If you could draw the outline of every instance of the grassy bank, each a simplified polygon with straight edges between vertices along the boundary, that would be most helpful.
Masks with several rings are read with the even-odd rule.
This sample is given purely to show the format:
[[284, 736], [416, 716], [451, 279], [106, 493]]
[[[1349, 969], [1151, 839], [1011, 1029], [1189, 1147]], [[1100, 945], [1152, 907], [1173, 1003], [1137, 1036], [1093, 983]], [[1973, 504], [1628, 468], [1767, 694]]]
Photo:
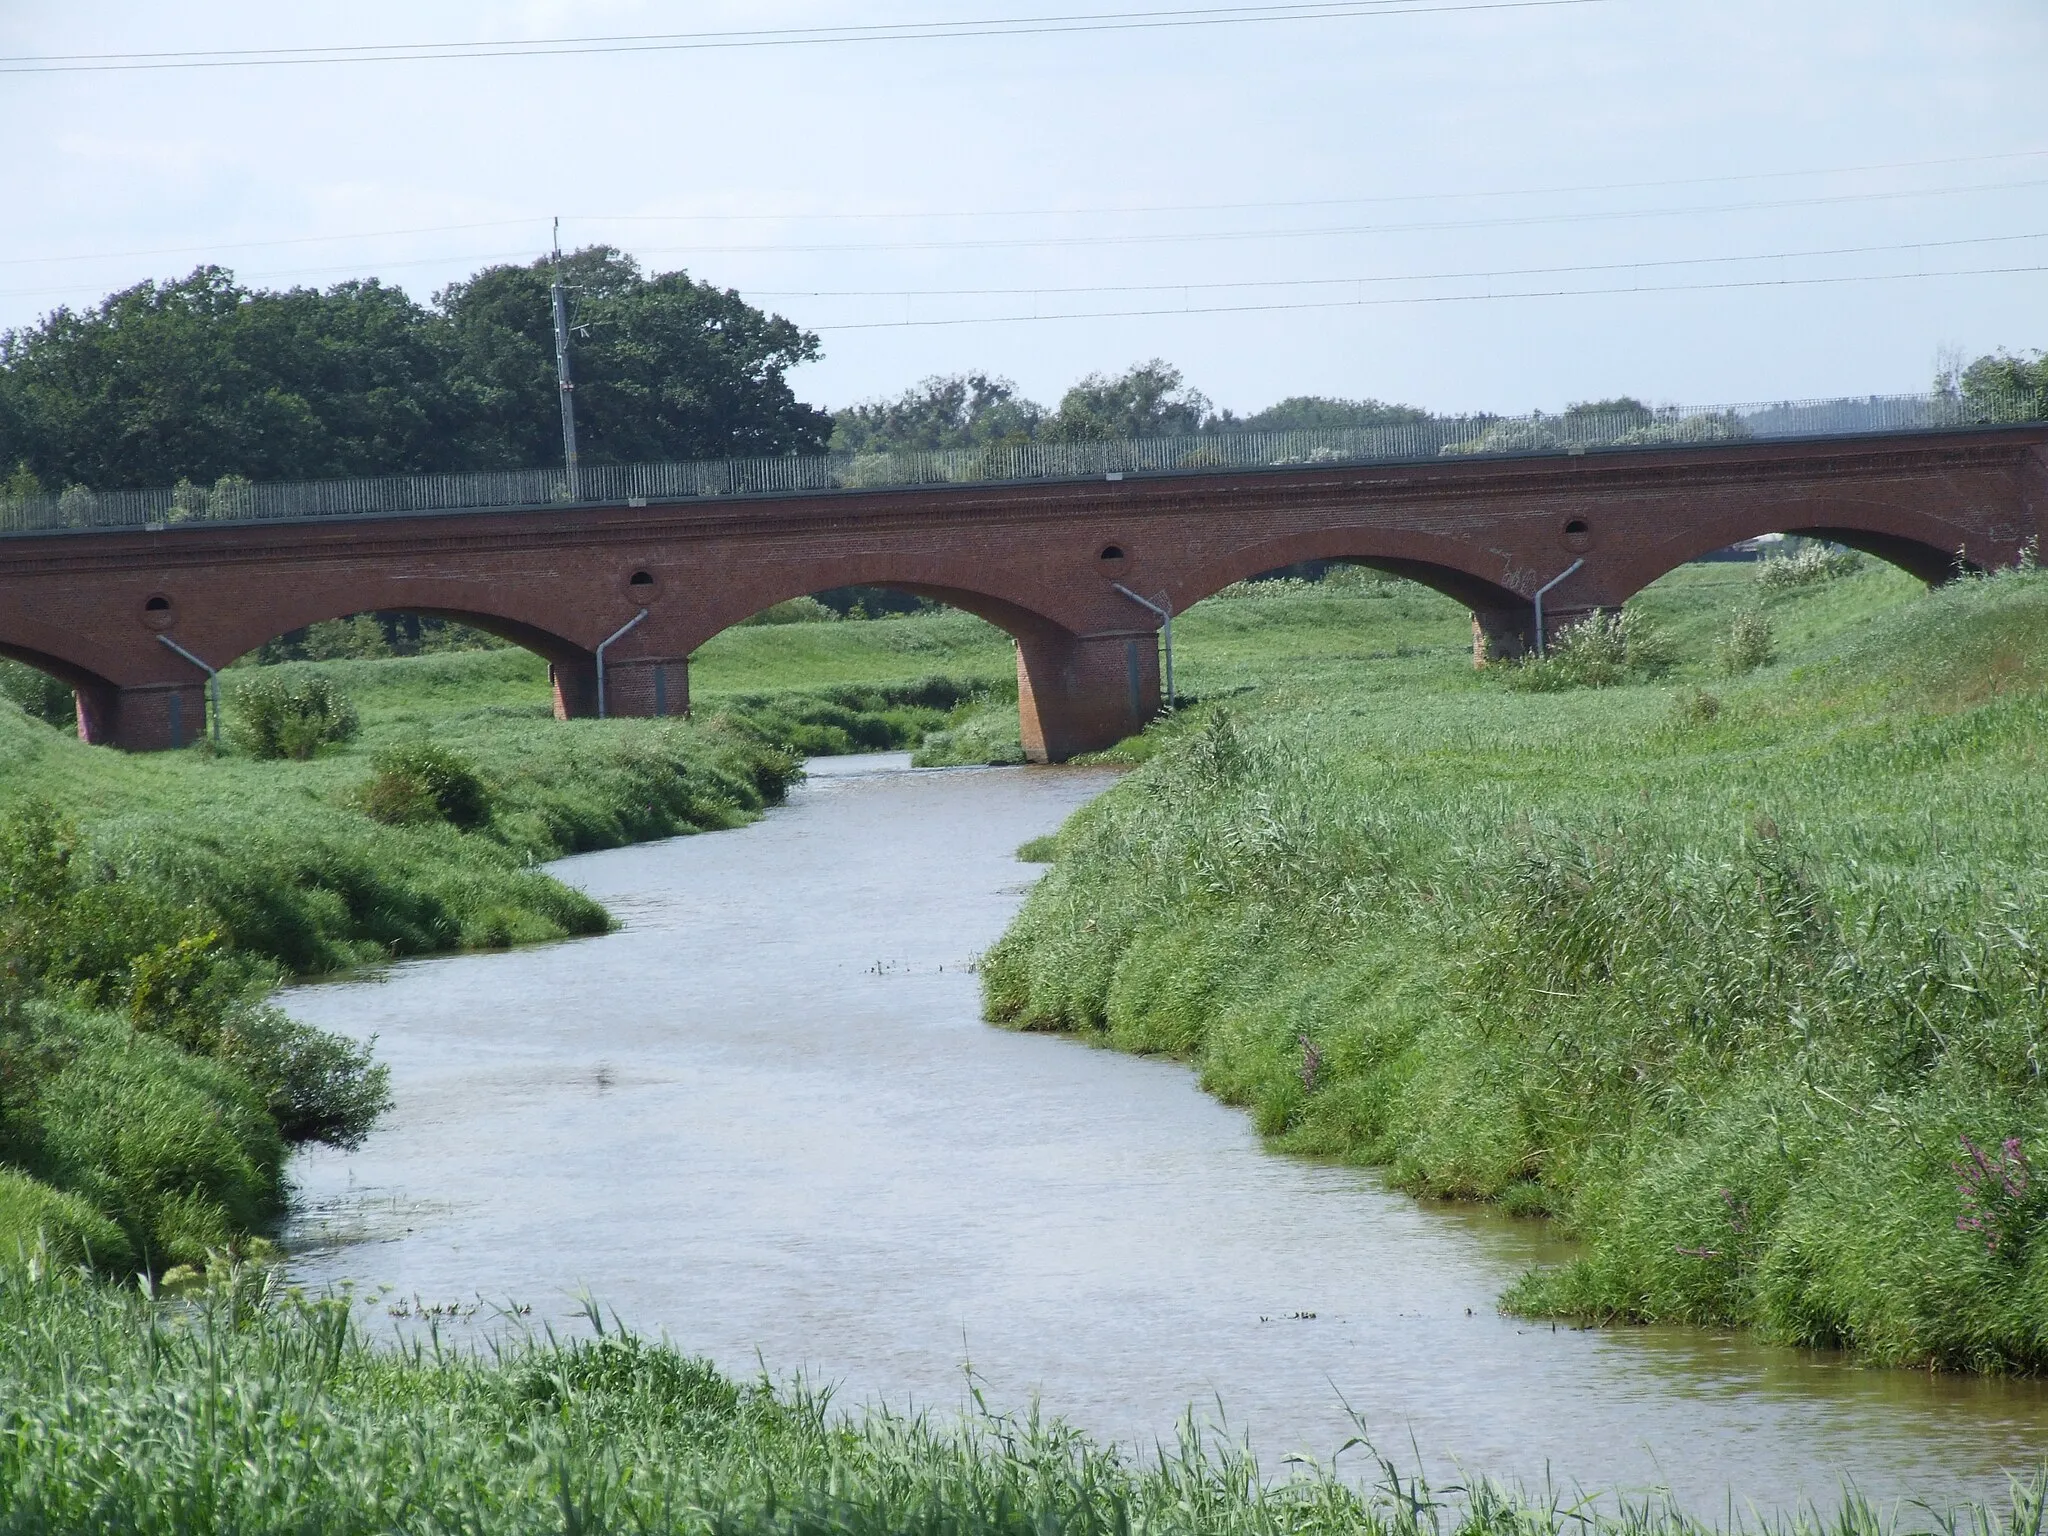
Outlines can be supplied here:
[[[971, 1408], [960, 1418], [835, 1409], [825, 1392], [728, 1380], [707, 1363], [612, 1330], [581, 1341], [514, 1340], [478, 1357], [427, 1340], [402, 1349], [372, 1348], [342, 1301], [263, 1300], [251, 1275], [224, 1275], [192, 1305], [164, 1305], [48, 1272], [32, 1278], [15, 1269], [0, 1281], [0, 1504], [0, 1530], [25, 1532], [290, 1533], [295, 1536], [384, 1532], [924, 1532], [963, 1535], [1190, 1533], [1545, 1536], [1561, 1531], [1687, 1536], [1705, 1529], [1658, 1502], [1595, 1515], [1575, 1499], [1529, 1499], [1473, 1479], [1442, 1493], [1352, 1449], [1330, 1474], [1302, 1467], [1270, 1480], [1248, 1456], [1185, 1434], [1178, 1446], [1140, 1457], [1103, 1447], [1049, 1418], [999, 1418]], [[1981, 1536], [2038, 1531], [2043, 1491], [2033, 1483], [2002, 1508], [1934, 1512]], [[1788, 1519], [1773, 1530], [1867, 1536], [1892, 1528], [1892, 1518], [1852, 1501], [1835, 1514]]]
[[[1210, 1091], [1247, 1108], [1278, 1147], [1382, 1166], [1405, 1188], [1552, 1214], [1585, 1241], [1581, 1260], [1519, 1283], [1511, 1307], [1592, 1321], [1657, 1319], [1744, 1326], [1784, 1342], [1849, 1346], [1876, 1360], [1996, 1371], [2048, 1366], [2048, 1184], [2032, 1163], [2048, 1134], [2040, 1049], [2048, 1028], [2048, 914], [2040, 769], [2048, 663], [2048, 577], [2020, 572], [1924, 596], [1881, 568], [1767, 592], [1739, 565], [1685, 571], [1645, 596], [1674, 658], [1658, 679], [1550, 692], [1507, 686], [1422, 643], [1370, 666], [1302, 659], [1280, 681], [1174, 720], [1122, 755], [1146, 765], [1062, 830], [1053, 868], [985, 966], [990, 1016], [1192, 1060]], [[1737, 679], [1718, 676], [1717, 649], [1738, 612], [1761, 608], [1781, 659]], [[1256, 606], [1313, 599], [1279, 592], [1236, 609], [1254, 627]]]
[[[598, 905], [534, 867], [562, 854], [745, 822], [782, 797], [802, 754], [907, 746], [943, 720], [973, 685], [915, 673], [930, 654], [986, 648], [985, 626], [940, 615], [900, 634], [883, 624], [843, 625], [836, 670], [785, 642], [779, 654], [745, 630], [712, 657], [710, 697], [697, 722], [554, 722], [543, 663], [521, 651], [493, 650], [236, 669], [227, 674], [228, 746], [133, 757], [80, 745], [69, 731], [0, 701], [0, 1254], [43, 1240], [64, 1261], [156, 1276], [204, 1265], [213, 1253], [254, 1253], [287, 1198], [283, 1167], [294, 1143], [358, 1141], [385, 1105], [384, 1077], [366, 1050], [297, 1025], [265, 1001], [277, 982], [410, 955], [600, 933], [609, 921]], [[245, 689], [318, 701], [331, 740], [302, 759], [258, 756]], [[807, 692], [778, 687], [783, 676], [820, 674]]]

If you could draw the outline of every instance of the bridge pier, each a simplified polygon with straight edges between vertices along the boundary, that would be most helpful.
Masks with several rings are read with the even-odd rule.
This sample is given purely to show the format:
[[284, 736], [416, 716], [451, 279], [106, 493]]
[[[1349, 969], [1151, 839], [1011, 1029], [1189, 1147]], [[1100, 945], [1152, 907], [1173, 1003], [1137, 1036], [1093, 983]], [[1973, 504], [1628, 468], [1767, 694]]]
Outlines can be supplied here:
[[[605, 670], [605, 715], [614, 718], [682, 717], [690, 714], [689, 661], [687, 657], [658, 657], [608, 658]], [[598, 718], [597, 675], [595, 658], [550, 662], [550, 676], [557, 720]]]
[[[1516, 660], [1529, 654], [1533, 647], [1534, 625], [1533, 607], [1508, 610], [1473, 610], [1473, 663], [1476, 669], [1492, 662]], [[1546, 609], [1544, 620], [1546, 646], [1554, 644], [1563, 631], [1581, 622], [1596, 610], [1590, 606], [1555, 610]]]
[[1026, 758], [1033, 762], [1059, 762], [1082, 753], [1104, 749], [1142, 730], [1160, 709], [1158, 636], [1154, 630], [1139, 630], [1080, 636], [1037, 636], [1019, 639], [1017, 648], [1020, 728]]
[[1533, 613], [1529, 610], [1489, 610], [1473, 609], [1472, 613], [1473, 665], [1477, 669], [1492, 662], [1516, 660], [1531, 650], [1533, 631]]
[[114, 746], [129, 751], [167, 750], [189, 746], [207, 733], [207, 690], [204, 681], [127, 687], [83, 685], [75, 689], [79, 738], [89, 744]]
[[681, 717], [690, 714], [688, 657], [655, 658], [645, 657], [606, 661], [606, 715], [621, 718]]

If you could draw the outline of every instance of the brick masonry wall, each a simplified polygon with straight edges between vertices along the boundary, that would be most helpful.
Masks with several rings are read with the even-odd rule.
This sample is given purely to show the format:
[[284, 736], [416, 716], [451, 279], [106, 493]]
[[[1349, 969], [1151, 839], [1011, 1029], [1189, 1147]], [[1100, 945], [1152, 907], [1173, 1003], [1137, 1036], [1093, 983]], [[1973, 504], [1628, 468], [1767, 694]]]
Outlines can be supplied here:
[[2048, 519], [2048, 427], [1374, 466], [1312, 466], [1067, 482], [728, 499], [640, 509], [609, 507], [0, 538], [0, 653], [39, 665], [85, 692], [93, 737], [135, 747], [171, 745], [166, 699], [197, 687], [195, 668], [160, 642], [163, 634], [216, 667], [307, 623], [365, 610], [406, 610], [458, 618], [527, 645], [554, 664], [561, 713], [595, 713], [595, 647], [643, 608], [649, 616], [607, 652], [607, 707], [615, 715], [687, 710], [687, 657], [709, 637], [778, 600], [843, 584], [904, 587], [979, 614], [1017, 637], [1025, 734], [1036, 755], [1058, 758], [1117, 740], [1157, 709], [1156, 618], [1117, 589], [1119, 584], [1179, 612], [1230, 582], [1303, 559], [1355, 558], [1427, 583], [1468, 604], [1488, 653], [1509, 654], [1529, 641], [1531, 594], [1578, 559], [1585, 563], [1546, 599], [1552, 624], [1619, 602], [1685, 561], [1767, 531], [1812, 532], [1867, 548], [1932, 580], [1952, 571], [1957, 556], [1984, 567], [2011, 562]]

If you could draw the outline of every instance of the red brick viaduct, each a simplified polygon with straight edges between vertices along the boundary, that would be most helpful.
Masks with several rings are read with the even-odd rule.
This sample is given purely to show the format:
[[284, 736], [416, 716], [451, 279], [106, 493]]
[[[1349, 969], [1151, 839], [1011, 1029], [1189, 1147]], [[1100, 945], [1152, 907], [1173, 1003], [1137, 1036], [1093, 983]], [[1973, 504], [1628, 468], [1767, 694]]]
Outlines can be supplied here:
[[[1057, 761], [1138, 730], [1159, 706], [1158, 617], [1117, 589], [1122, 586], [1177, 613], [1231, 582], [1301, 560], [1347, 558], [1431, 585], [1473, 610], [1476, 657], [1518, 653], [1531, 642], [1536, 591], [1581, 560], [1547, 595], [1546, 630], [1624, 600], [1677, 565], [1771, 531], [1813, 534], [1871, 552], [1927, 580], [2011, 563], [2048, 529], [2048, 426], [1393, 464], [1308, 466], [712, 499], [637, 507], [611, 505], [19, 535], [0, 539], [0, 655], [29, 663], [76, 687], [84, 739], [138, 750], [188, 743], [204, 721], [204, 676], [159, 636], [217, 668], [290, 629], [360, 611], [395, 610], [453, 617], [529, 647], [551, 662], [559, 716], [611, 715], [685, 714], [690, 655], [713, 635], [779, 600], [836, 586], [885, 585], [980, 614], [1016, 638], [1022, 736], [1032, 759]], [[598, 658], [599, 645], [644, 609], [646, 616]]]

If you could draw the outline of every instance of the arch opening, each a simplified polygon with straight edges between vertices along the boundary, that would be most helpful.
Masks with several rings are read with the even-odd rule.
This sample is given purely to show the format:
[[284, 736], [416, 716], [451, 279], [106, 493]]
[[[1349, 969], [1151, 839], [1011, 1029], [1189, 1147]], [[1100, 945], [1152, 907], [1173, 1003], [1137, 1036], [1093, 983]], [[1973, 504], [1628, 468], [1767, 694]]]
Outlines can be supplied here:
[[[797, 568], [782, 583], [762, 583], [728, 596], [724, 610], [701, 616], [693, 627], [691, 667], [699, 694], [731, 691], [735, 656], [781, 649], [790, 690], [834, 687], [833, 667], [847, 680], [894, 675], [897, 689], [937, 678], [921, 702], [935, 708], [949, 692], [957, 697], [941, 726], [946, 732], [965, 731], [943, 743], [927, 742], [923, 762], [1054, 761], [1107, 746], [1143, 728], [1157, 710], [1160, 672], [1157, 648], [1137, 625], [1121, 621], [1113, 631], [1082, 633], [1055, 620], [1032, 597], [1022, 600], [877, 560], [873, 565]], [[765, 623], [808, 620], [822, 627], [803, 639], [769, 640], [751, 619], [766, 615]], [[953, 623], [942, 609], [957, 610], [982, 624]], [[839, 578], [842, 586], [819, 586], [818, 577]], [[929, 626], [922, 636], [905, 625]]]
[[[1499, 557], [1455, 540], [1431, 534], [1351, 528], [1292, 536], [1245, 547], [1178, 582], [1173, 597], [1177, 613], [1230, 588], [1278, 574], [1324, 582], [1333, 570], [1369, 571], [1394, 580], [1388, 585], [1395, 591], [1411, 582], [1449, 599], [1464, 610], [1474, 666], [1523, 654], [1533, 645], [1533, 611], [1530, 601], [1509, 582], [1527, 580], [1528, 573], [1511, 571]], [[1540, 572], [1539, 581], [1555, 573]]]
[[53, 727], [77, 729], [85, 739], [92, 739], [88, 719], [94, 705], [112, 696], [113, 684], [84, 668], [31, 648], [0, 643], [0, 697], [10, 701], [27, 715]]

